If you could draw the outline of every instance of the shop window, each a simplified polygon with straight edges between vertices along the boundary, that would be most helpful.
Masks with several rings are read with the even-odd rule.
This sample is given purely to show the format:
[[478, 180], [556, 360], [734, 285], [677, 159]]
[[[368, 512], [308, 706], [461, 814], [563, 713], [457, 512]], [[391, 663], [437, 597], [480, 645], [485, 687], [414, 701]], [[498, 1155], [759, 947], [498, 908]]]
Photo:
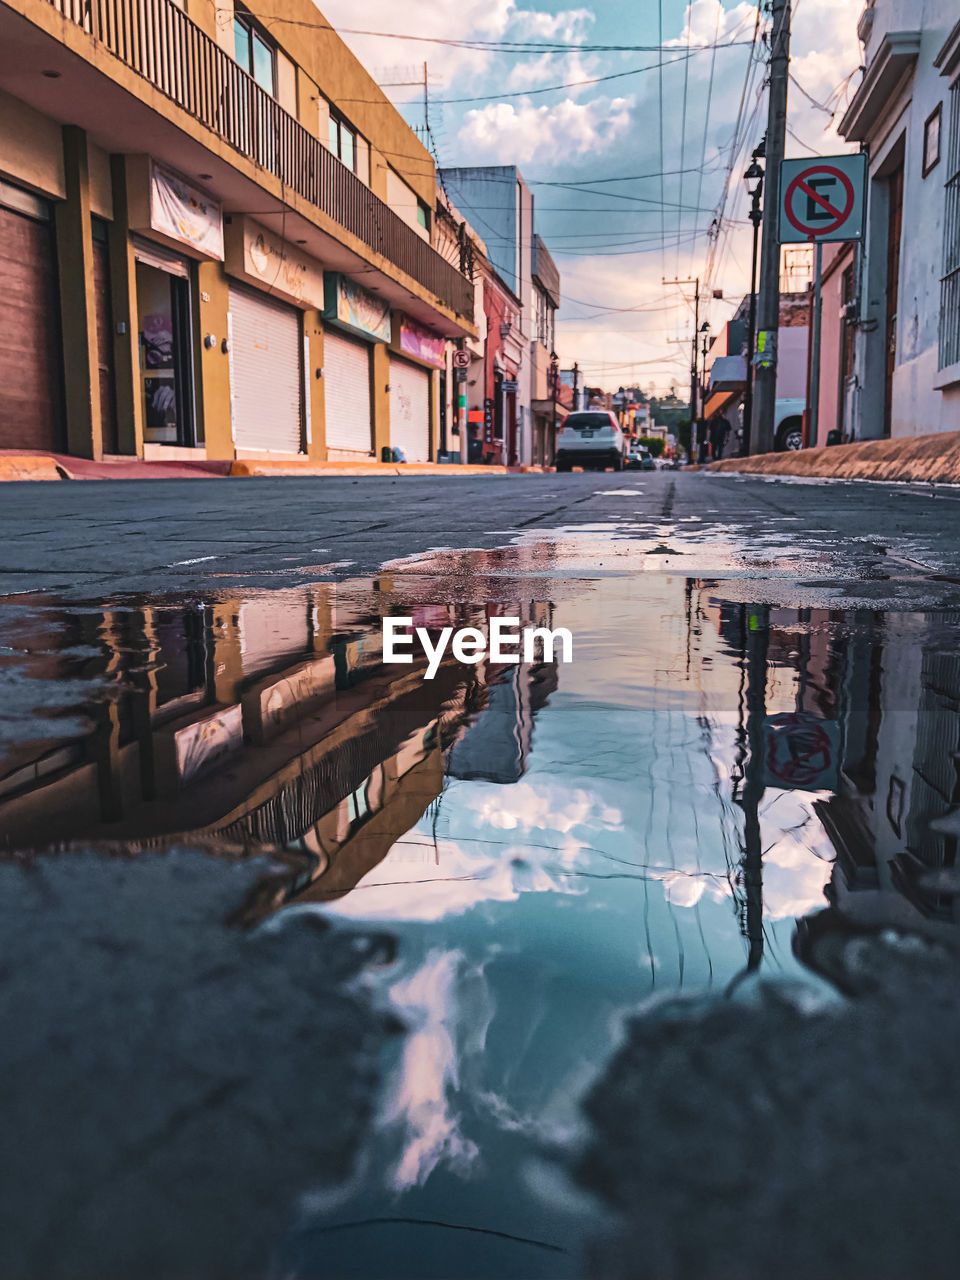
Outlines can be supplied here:
[[258, 29], [250, 15], [239, 10], [235, 13], [234, 26], [235, 58], [241, 67], [251, 75], [256, 83], [266, 92], [272, 96], [276, 95], [276, 48]]
[[138, 260], [136, 268], [137, 299], [140, 322], [141, 377], [144, 413], [144, 438], [146, 442], [192, 447], [198, 443], [194, 430], [191, 312], [190, 283], [188, 278]]
[[356, 172], [357, 164], [357, 136], [354, 130], [342, 119], [331, 112], [329, 120], [329, 142], [330, 150], [350, 169]]

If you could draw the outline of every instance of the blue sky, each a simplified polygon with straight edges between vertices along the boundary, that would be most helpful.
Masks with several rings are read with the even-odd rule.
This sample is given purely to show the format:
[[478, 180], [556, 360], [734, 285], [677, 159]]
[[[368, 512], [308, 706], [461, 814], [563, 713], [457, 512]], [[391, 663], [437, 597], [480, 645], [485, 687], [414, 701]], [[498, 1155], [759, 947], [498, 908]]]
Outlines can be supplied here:
[[[560, 51], [472, 49], [382, 36], [344, 36], [413, 125], [423, 126], [422, 90], [398, 83], [420, 78], [428, 63], [431, 131], [442, 165], [517, 164], [535, 192], [537, 227], [560, 267], [564, 299], [557, 347], [565, 364], [577, 358], [593, 383], [610, 387], [633, 381], [661, 391], [688, 381], [692, 289], [664, 287], [663, 278], [701, 276], [726, 295], [705, 312], [715, 329], [722, 326], [747, 288], [750, 243], [741, 175], [765, 126], [762, 51], [747, 79], [757, 7], [741, 0], [618, 4], [607, 1], [579, 6], [499, 0], [377, 0], [328, 0], [320, 8], [334, 26], [452, 40], [561, 44]], [[795, 0], [789, 154], [832, 153], [841, 149], [828, 108], [841, 106], [857, 83], [860, 54], [855, 28], [862, 0]], [[590, 45], [655, 46], [663, 43], [664, 53], [622, 49], [593, 52]], [[707, 234], [721, 204], [724, 214], [718, 239]], [[732, 147], [739, 117], [738, 151]]]

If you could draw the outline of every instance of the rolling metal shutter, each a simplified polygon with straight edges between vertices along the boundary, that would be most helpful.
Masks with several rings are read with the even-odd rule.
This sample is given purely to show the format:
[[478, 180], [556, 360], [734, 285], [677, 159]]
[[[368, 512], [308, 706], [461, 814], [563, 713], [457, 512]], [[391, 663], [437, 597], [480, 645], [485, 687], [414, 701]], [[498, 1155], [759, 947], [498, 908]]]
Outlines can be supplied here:
[[359, 451], [369, 455], [373, 451], [370, 374], [370, 345], [362, 341], [347, 337], [329, 328], [325, 329], [323, 366], [324, 372], [326, 443], [328, 449]]
[[298, 453], [302, 451], [302, 383], [299, 315], [295, 308], [253, 290], [230, 284], [230, 376], [231, 410], [235, 446], [241, 449]]
[[430, 373], [406, 361], [390, 359], [390, 445], [401, 448], [408, 462], [428, 461], [430, 454], [430, 402], [429, 391]]
[[[24, 213], [0, 205], [0, 448], [63, 449], [62, 374], [56, 263], [52, 229], [46, 204], [23, 192]], [[0, 182], [0, 197], [12, 203], [21, 193]]]

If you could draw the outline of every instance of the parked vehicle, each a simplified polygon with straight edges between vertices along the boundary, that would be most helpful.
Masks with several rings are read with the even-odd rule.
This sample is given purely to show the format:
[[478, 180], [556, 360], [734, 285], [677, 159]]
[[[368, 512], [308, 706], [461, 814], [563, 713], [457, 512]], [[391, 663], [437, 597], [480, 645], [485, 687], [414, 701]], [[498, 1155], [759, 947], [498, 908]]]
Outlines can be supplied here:
[[649, 450], [644, 446], [632, 444], [628, 449], [626, 460], [626, 469], [656, 470], [656, 463]]
[[801, 449], [803, 445], [802, 426], [803, 414], [806, 407], [805, 398], [780, 398], [776, 399], [774, 441], [776, 451], [791, 451]]
[[558, 472], [569, 472], [573, 466], [601, 470], [611, 467], [618, 472], [624, 466], [624, 435], [614, 415], [607, 410], [586, 410], [568, 413], [556, 438], [556, 467]]

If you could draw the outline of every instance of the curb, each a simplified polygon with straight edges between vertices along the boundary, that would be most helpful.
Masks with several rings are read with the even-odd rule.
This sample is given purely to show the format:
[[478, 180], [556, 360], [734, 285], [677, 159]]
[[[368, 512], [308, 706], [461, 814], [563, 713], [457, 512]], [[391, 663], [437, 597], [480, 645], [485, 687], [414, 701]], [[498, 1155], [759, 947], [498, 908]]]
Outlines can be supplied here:
[[444, 476], [454, 478], [468, 476], [509, 474], [507, 467], [451, 464], [423, 463], [333, 462], [325, 463], [293, 460], [279, 461], [248, 459], [233, 461], [228, 474], [232, 477], [304, 476], [316, 477], [361, 476]]
[[906, 438], [878, 439], [790, 452], [757, 455], [747, 458], [722, 459], [699, 468], [709, 472], [794, 476], [798, 477], [912, 483], [960, 484], [960, 432], [946, 432]]
[[73, 478], [54, 457], [47, 455], [1, 455], [0, 460], [0, 482], [45, 481], [58, 481], [65, 478]]

